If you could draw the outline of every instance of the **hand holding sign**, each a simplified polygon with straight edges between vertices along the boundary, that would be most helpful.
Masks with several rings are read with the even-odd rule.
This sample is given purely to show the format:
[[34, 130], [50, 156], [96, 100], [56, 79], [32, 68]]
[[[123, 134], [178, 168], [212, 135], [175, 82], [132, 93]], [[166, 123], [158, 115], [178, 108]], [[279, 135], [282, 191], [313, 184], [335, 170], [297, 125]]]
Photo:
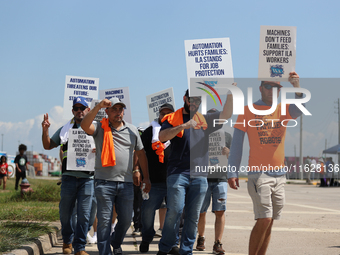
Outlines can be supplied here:
[[289, 75], [289, 82], [294, 86], [292, 87], [298, 88], [300, 87], [299, 82], [299, 75], [295, 72], [290, 72]]

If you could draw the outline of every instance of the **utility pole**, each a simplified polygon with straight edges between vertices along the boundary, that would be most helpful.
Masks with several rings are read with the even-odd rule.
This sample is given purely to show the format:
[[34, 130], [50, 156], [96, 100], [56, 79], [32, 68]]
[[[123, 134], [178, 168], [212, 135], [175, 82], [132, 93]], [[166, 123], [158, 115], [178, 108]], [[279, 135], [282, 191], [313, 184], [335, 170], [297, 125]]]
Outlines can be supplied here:
[[[337, 105], [335, 108], [337, 111], [338, 112], [334, 112], [338, 114], [338, 144], [340, 144], [340, 98], [338, 98]], [[340, 154], [338, 153], [337, 152], [338, 160], [339, 165], [340, 163]]]
[[340, 98], [338, 98], [338, 108], [337, 106], [338, 114], [338, 144], [340, 144]]
[[300, 175], [300, 179], [303, 180], [303, 168], [304, 170], [303, 163], [303, 152], [302, 145], [303, 147], [302, 143], [303, 139], [302, 140], [303, 131], [302, 133], [303, 127], [303, 120], [302, 116], [304, 115], [301, 115], [300, 118], [300, 156], [299, 163]]

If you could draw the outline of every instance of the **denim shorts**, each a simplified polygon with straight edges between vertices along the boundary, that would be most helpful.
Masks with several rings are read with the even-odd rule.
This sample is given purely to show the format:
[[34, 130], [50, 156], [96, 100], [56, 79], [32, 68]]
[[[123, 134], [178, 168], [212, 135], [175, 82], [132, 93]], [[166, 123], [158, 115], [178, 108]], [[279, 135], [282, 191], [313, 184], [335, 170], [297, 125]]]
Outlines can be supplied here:
[[210, 200], [212, 200], [212, 212], [219, 211], [224, 211], [226, 210], [227, 190], [227, 182], [208, 182], [208, 187], [202, 206], [200, 213], [208, 212], [207, 211], [210, 205]]

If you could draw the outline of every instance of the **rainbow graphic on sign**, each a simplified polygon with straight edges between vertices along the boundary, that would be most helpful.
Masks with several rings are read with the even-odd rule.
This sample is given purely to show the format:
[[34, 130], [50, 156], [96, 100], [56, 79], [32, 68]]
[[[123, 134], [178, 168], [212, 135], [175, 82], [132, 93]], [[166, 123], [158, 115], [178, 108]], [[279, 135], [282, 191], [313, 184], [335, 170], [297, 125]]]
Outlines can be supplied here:
[[202, 90], [208, 94], [213, 100], [216, 106], [217, 104], [217, 103], [212, 93], [208, 90], [209, 88], [217, 97], [222, 107], [222, 102], [220, 97], [216, 90], [212, 87], [215, 86], [217, 83], [217, 81], [205, 81], [203, 82], [196, 82], [204, 86], [207, 87], [205, 88], [197, 87], [195, 88]]

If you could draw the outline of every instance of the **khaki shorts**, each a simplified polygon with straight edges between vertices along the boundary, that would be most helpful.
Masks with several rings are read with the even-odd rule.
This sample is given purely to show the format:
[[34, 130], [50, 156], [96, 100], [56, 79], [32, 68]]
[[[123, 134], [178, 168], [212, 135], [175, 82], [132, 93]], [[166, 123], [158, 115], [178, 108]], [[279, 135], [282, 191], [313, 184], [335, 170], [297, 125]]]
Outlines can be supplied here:
[[247, 185], [249, 194], [252, 199], [253, 203], [253, 207], [255, 216], [255, 220], [261, 218], [271, 218], [275, 220], [280, 219], [281, 213], [284, 205], [285, 199], [285, 193], [284, 186], [286, 182], [286, 177], [284, 175], [277, 177], [271, 177], [266, 174], [262, 173], [258, 173], [254, 174], [248, 174], [248, 181]]

